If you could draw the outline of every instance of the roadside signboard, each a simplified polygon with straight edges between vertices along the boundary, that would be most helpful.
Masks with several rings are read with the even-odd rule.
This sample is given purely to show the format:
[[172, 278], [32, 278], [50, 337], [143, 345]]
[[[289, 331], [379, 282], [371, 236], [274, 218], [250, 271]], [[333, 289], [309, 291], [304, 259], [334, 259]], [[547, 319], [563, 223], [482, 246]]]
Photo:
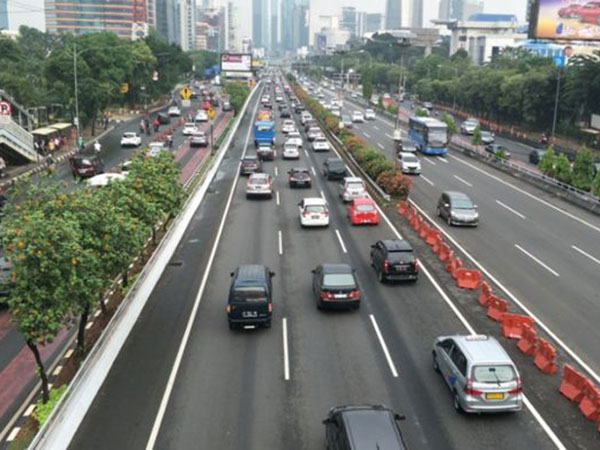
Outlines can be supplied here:
[[191, 91], [187, 86], [182, 88], [180, 94], [182, 99], [187, 100], [191, 99], [192, 93]]
[[12, 108], [10, 103], [5, 101], [1, 101], [0, 104], [0, 115], [7, 116], [11, 116], [12, 112]]

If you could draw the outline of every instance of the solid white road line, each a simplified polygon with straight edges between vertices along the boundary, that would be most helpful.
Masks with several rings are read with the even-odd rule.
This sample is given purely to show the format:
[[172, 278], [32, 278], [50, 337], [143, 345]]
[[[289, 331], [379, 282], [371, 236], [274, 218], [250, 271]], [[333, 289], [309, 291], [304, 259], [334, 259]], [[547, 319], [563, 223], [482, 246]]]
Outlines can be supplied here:
[[392, 140], [393, 140], [393, 136], [389, 134], [386, 133], [385, 136]]
[[544, 263], [538, 258], [517, 244], [515, 244], [515, 247], [523, 253], [528, 256], [551, 273], [557, 277], [561, 276], [555, 271], [547, 265]]
[[466, 185], [470, 187], [474, 186], [473, 185], [465, 180], [456, 175], [453, 175], [453, 177]]
[[519, 217], [523, 219], [526, 219], [526, 217], [522, 214], [518, 212], [512, 208], [508, 206], [502, 202], [498, 200], [496, 200], [496, 203], [513, 213]]
[[287, 322], [287, 318], [283, 318], [282, 321], [283, 346], [284, 370], [284, 380], [289, 381], [290, 379], [290, 373], [289, 354], [288, 339]]
[[278, 170], [277, 166], [274, 166], [274, 173], [275, 177], [278, 176]]
[[454, 159], [471, 168], [517, 191], [540, 203], [541, 203], [566, 216], [596, 231], [600, 232], [600, 227], [594, 225], [552, 204], [546, 201], [541, 199], [530, 193], [510, 183], [505, 181], [498, 177], [484, 170], [477, 167], [470, 163], [459, 158], [454, 155], [449, 155]]
[[426, 177], [421, 174], [419, 178], [424, 180], [426, 182], [432, 186], [434, 186], [434, 183]]
[[391, 371], [393, 377], [398, 378], [398, 373], [396, 369], [395, 365], [392, 359], [387, 346], [384, 340], [378, 325], [373, 314], [370, 314], [369, 316], [374, 329], [383, 351]]
[[377, 143], [378, 146], [382, 149], [386, 148], [380, 143]]
[[[197, 313], [210, 273], [216, 254], [218, 245], [223, 232], [228, 214], [240, 175], [234, 177], [234, 178], [221, 221], [205, 269], [204, 274], [183, 334], [159, 407], [146, 446], [146, 450], [151, 450], [154, 448], [158, 435], [166, 410], [182, 360], [192, 329]], [[252, 122], [248, 128], [247, 136], [245, 142], [242, 158], [245, 156], [252, 129]], [[258, 100], [251, 117], [255, 117], [260, 103]], [[238, 163], [238, 174], [241, 163]]]
[[577, 247], [573, 245], [571, 245], [572, 248], [583, 255], [587, 257], [593, 261], [598, 264], [600, 264], [600, 259], [597, 258], [589, 254]]
[[30, 404], [27, 408], [23, 414], [23, 416], [28, 417], [30, 416], [36, 407], [36, 404]]
[[425, 158], [427, 157], [423, 158], [422, 159], [422, 160], [427, 162], [432, 165], [437, 165], [434, 161], [429, 158]]
[[276, 191], [276, 205], [279, 206], [280, 204], [280, 200], [279, 191]]
[[314, 176], [316, 176], [316, 172], [313, 165], [312, 167], [311, 165], [311, 170]]
[[8, 442], [12, 442], [16, 437], [20, 431], [22, 429], [19, 427], [14, 427], [11, 432], [8, 436], [6, 440]]
[[323, 191], [321, 190], [320, 189], [321, 199], [322, 197], [325, 201], [325, 196]]
[[304, 149], [304, 152], [307, 158], [309, 157], [309, 155], [306, 149]]
[[368, 133], [364, 132], [363, 131], [364, 136], [369, 139], [370, 139], [370, 135]]
[[438, 159], [443, 162], [447, 164], [449, 164], [448, 160], [447, 159], [440, 156], [436, 159]]
[[283, 253], [282, 235], [282, 231], [280, 229], [278, 232], [278, 243], [279, 255], [282, 255]]
[[340, 233], [338, 229], [335, 230], [339, 242], [341, 246], [344, 253], [347, 253], [347, 251], [343, 241]]

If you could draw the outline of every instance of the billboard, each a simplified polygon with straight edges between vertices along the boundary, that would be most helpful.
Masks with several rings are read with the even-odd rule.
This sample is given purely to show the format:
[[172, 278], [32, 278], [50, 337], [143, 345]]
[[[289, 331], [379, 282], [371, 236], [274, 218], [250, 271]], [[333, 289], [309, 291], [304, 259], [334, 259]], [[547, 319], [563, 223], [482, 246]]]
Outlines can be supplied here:
[[228, 72], [248, 72], [252, 71], [252, 54], [235, 54], [225, 53], [221, 55], [221, 71]]
[[530, 37], [535, 38], [562, 40], [600, 40], [600, 1], [580, 0], [537, 0], [537, 11], [533, 11], [532, 17], [533, 21], [533, 25]]

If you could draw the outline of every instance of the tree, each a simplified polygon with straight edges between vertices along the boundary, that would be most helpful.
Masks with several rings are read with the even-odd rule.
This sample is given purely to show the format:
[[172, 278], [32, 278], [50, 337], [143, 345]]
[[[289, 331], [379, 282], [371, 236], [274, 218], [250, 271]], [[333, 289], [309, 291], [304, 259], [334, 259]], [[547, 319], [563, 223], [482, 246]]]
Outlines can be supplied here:
[[448, 131], [449, 138], [450, 138], [458, 132], [458, 128], [454, 119], [451, 115], [445, 112], [444, 112], [442, 116], [442, 121], [446, 123]]
[[250, 92], [250, 90], [246, 84], [241, 82], [229, 82], [224, 85], [225, 92], [229, 95], [229, 100], [234, 110], [236, 115], [240, 112]]
[[600, 197], [600, 170], [598, 170], [594, 179], [594, 181], [592, 187], [592, 191], [596, 196]]
[[478, 125], [475, 129], [472, 138], [472, 144], [478, 146], [482, 145], [482, 138], [480, 126]]
[[556, 157], [554, 149], [552, 147], [548, 147], [546, 151], [539, 161], [538, 166], [541, 172], [550, 177], [554, 177], [555, 175]]
[[362, 77], [362, 94], [363, 98], [369, 101], [373, 93], [373, 84], [371, 78], [371, 74], [369, 70], [367, 70], [363, 72]]
[[563, 152], [561, 153], [556, 160], [555, 169], [555, 175], [556, 179], [564, 183], [570, 184], [572, 175], [571, 166], [569, 161]]
[[415, 112], [415, 115], [418, 117], [427, 117], [429, 114], [427, 110], [423, 108], [417, 108]]
[[584, 190], [590, 190], [594, 177], [593, 155], [589, 149], [584, 145], [577, 153], [573, 168], [572, 183], [576, 188]]

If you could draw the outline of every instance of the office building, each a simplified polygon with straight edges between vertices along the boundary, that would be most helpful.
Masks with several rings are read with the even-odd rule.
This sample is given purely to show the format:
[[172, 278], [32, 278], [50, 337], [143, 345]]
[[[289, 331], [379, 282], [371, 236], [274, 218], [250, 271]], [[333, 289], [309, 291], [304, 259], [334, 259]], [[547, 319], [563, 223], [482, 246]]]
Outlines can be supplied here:
[[309, 4], [309, 0], [296, 0], [292, 12], [292, 27], [291, 31], [292, 37], [292, 46], [291, 50], [294, 51], [300, 48], [308, 46], [310, 41], [309, 34], [310, 27], [309, 23], [310, 17]]
[[374, 32], [379, 31], [384, 29], [384, 19], [382, 14], [378, 13], [366, 13], [366, 19], [365, 32]]
[[195, 37], [196, 15], [196, 11], [195, 0], [178, 0], [177, 8], [178, 8], [179, 27], [180, 34], [178, 43], [184, 51], [190, 51], [194, 50], [196, 41]]
[[441, 20], [467, 20], [471, 15], [483, 12], [483, 8], [484, 6], [483, 1], [471, 0], [440, 0], [438, 18]]
[[357, 32], [357, 12], [355, 7], [350, 7], [346, 6], [341, 8], [341, 16], [339, 25], [341, 29], [346, 30], [350, 32], [351, 36], [356, 36]]
[[0, 30], [7, 29], [9, 28], [8, 15], [7, 0], [0, 0]]
[[423, 0], [412, 0], [410, 6], [411, 6], [410, 11], [410, 21], [409, 26], [412, 28], [423, 28]]
[[252, 37], [255, 47], [259, 47], [268, 48], [270, 45], [270, 35], [268, 31], [269, 18], [268, 7], [269, 0], [252, 0], [253, 5], [252, 14]]

